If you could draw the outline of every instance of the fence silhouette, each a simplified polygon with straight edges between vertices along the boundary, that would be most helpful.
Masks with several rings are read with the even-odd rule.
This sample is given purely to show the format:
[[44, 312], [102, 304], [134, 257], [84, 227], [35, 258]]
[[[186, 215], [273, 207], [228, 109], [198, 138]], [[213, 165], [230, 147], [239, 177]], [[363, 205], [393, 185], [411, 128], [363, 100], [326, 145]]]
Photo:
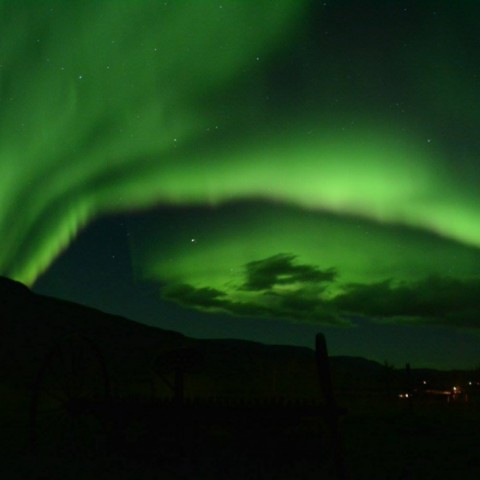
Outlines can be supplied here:
[[[284, 472], [297, 462], [310, 465], [314, 468], [324, 467], [327, 477], [343, 480], [346, 476], [339, 421], [346, 411], [337, 405], [332, 385], [326, 343], [323, 335], [316, 335], [316, 363], [322, 397], [297, 399], [280, 397], [205, 396], [190, 398], [185, 395], [185, 376], [202, 368], [202, 357], [193, 349], [178, 349], [159, 356], [154, 363], [154, 369], [171, 389], [172, 396], [156, 398], [141, 395], [117, 398], [113, 395], [100, 395], [96, 379], [94, 395], [84, 395], [93, 380], [80, 375], [91, 375], [101, 367], [100, 387], [109, 392], [102, 355], [90, 340], [79, 337], [65, 339], [51, 349], [40, 368], [32, 398], [30, 417], [30, 448], [40, 450], [69, 450], [69, 455], [99, 455], [109, 452], [126, 458], [139, 457], [143, 463], [156, 459], [165, 468], [178, 469], [180, 465], [196, 465], [196, 469], [203, 470], [206, 458], [219, 463], [213, 478], [234, 474], [229, 468], [243, 469], [247, 465], [255, 472]], [[54, 404], [62, 410], [63, 423], [53, 435], [58, 435], [58, 441], [52, 441], [51, 431], [59, 413], [42, 423], [45, 412], [41, 411], [42, 395], [58, 397], [59, 385], [64, 389], [64, 401]], [[89, 359], [90, 365], [81, 365], [81, 360]], [[219, 460], [220, 453], [224, 460]]]

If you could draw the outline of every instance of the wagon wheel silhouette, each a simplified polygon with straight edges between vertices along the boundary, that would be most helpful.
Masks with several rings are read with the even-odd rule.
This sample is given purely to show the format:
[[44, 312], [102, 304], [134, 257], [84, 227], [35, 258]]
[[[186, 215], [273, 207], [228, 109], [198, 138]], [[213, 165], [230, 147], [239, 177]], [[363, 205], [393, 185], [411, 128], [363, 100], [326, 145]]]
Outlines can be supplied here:
[[159, 354], [154, 360], [152, 367], [153, 372], [172, 390], [175, 402], [179, 404], [184, 403], [185, 391], [185, 374], [198, 373], [203, 369], [204, 361], [203, 354], [196, 349], [185, 347], [166, 351]]
[[98, 449], [102, 441], [106, 440], [106, 419], [110, 397], [110, 386], [104, 357], [98, 347], [89, 338], [79, 335], [70, 335], [56, 342], [48, 352], [40, 366], [34, 384], [30, 406], [29, 433], [29, 444], [32, 451], [45, 454], [74, 456], [94, 454]]

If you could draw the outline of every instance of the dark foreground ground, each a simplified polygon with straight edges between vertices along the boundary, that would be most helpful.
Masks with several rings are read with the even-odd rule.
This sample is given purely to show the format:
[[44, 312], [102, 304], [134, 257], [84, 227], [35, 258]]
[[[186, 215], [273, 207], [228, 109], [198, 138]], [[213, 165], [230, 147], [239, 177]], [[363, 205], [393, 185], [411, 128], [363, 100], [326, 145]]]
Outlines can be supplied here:
[[350, 413], [344, 420], [343, 431], [346, 458], [352, 479], [457, 479], [480, 479], [480, 413], [478, 404], [454, 402], [448, 404], [444, 401], [435, 400], [431, 402], [414, 403], [411, 408], [405, 403], [395, 402], [389, 403], [377, 402], [353, 404]]
[[[306, 479], [335, 478], [331, 465], [328, 439], [310, 428], [291, 429], [285, 434], [273, 428], [266, 433], [261, 421], [239, 425], [230, 430], [218, 426], [209, 431], [209, 435], [190, 442], [186, 452], [177, 440], [169, 441], [171, 426], [166, 425], [163, 433], [144, 425], [148, 412], [134, 420], [125, 421], [123, 437], [115, 439], [96, 438], [87, 436], [88, 446], [72, 450], [65, 435], [54, 451], [42, 445], [37, 453], [30, 453], [25, 447], [28, 436], [28, 421], [20, 402], [8, 405], [8, 392], [3, 392], [5, 407], [2, 412], [0, 456], [0, 478], [5, 479], [124, 479]], [[417, 402], [410, 406], [400, 400], [344, 398], [342, 403], [349, 409], [341, 424], [345, 463], [349, 477], [353, 480], [448, 479], [480, 479], [480, 405], [475, 402], [448, 402], [443, 401]]]

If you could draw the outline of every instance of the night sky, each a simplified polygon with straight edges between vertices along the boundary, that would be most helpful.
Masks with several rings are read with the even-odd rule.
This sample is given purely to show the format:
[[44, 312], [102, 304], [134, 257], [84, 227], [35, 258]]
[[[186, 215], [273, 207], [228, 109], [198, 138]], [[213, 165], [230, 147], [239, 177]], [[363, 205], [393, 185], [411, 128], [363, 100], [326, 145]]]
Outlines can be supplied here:
[[243, 338], [265, 342], [313, 346], [314, 333], [324, 331], [332, 354], [358, 355], [395, 364], [447, 368], [474, 368], [480, 365], [480, 40], [480, 5], [475, 1], [362, 0], [311, 1], [291, 0], [160, 0], [0, 0], [0, 273], [23, 282], [40, 293], [71, 300], [200, 338]]

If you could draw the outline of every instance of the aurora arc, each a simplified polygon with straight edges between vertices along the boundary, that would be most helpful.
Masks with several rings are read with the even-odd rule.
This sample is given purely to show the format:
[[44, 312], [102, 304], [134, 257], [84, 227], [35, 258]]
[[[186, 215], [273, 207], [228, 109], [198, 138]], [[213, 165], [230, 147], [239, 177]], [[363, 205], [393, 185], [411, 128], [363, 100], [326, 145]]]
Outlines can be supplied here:
[[[480, 248], [480, 220], [476, 169], [466, 182], [464, 171], [451, 169], [452, 153], [442, 143], [442, 129], [377, 109], [347, 107], [352, 93], [347, 93], [341, 109], [322, 108], [322, 94], [311, 102], [307, 95], [297, 105], [273, 112], [267, 98], [280, 81], [268, 74], [291, 44], [304, 40], [310, 2], [282, 0], [274, 2], [235, 1], [217, 2], [148, 2], [70, 1], [32, 2], [0, 2], [2, 41], [0, 49], [2, 115], [0, 119], [1, 151], [0, 229], [3, 241], [0, 262], [0, 272], [31, 285], [84, 226], [94, 219], [113, 212], [141, 209], [162, 205], [218, 205], [236, 200], [261, 199], [341, 216], [346, 215], [382, 225], [402, 225], [438, 235], [473, 248]], [[453, 111], [468, 125], [479, 122], [470, 106], [471, 81], [459, 75], [444, 79], [425, 72], [433, 57], [443, 71], [457, 60], [443, 44], [434, 47], [413, 34], [421, 59], [409, 63], [407, 76], [427, 78], [417, 93], [438, 116], [449, 117]], [[328, 72], [338, 66], [329, 56], [315, 81], [329, 93]], [[465, 149], [463, 165], [477, 162], [478, 150]], [[305, 87], [316, 85], [311, 71]], [[425, 83], [431, 86], [427, 96], [422, 89]], [[374, 67], [382, 71], [380, 60]]]
[[31, 284], [88, 221], [109, 212], [148, 206], [163, 201], [179, 201], [179, 197], [161, 187], [164, 172], [176, 164], [175, 151], [196, 140], [214, 120], [208, 110], [199, 111], [197, 104], [202, 96], [211, 95], [259, 55], [267, 55], [280, 35], [286, 35], [302, 7], [302, 2], [278, 1], [273, 12], [266, 2], [226, 2], [222, 9], [217, 2], [160, 2], [64, 1], [38, 2], [25, 0], [19, 2], [1, 1], [0, 6], [2, 44], [0, 48], [2, 116], [0, 121], [1, 137], [1, 170], [0, 227], [3, 242], [0, 263], [1, 273]]

